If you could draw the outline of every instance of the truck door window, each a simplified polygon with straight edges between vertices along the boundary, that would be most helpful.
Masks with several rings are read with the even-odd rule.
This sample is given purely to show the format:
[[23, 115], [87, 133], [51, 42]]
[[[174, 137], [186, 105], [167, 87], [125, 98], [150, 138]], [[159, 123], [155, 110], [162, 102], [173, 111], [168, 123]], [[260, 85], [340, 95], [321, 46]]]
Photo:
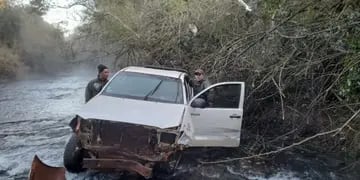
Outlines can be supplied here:
[[212, 88], [207, 92], [207, 96], [208, 108], [239, 108], [240, 97], [241, 85], [239, 84], [229, 84], [225, 85], [222, 85]]

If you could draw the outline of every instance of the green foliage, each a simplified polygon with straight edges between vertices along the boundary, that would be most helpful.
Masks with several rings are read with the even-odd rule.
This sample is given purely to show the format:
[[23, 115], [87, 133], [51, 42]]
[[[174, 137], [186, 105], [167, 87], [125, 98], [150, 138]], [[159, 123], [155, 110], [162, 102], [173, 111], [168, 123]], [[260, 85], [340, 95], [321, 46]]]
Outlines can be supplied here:
[[275, 13], [280, 10], [281, 6], [284, 2], [284, 0], [264, 0], [262, 4], [263, 11], [266, 15], [266, 16], [270, 17]]
[[20, 60], [19, 56], [14, 50], [7, 47], [0, 47], [0, 77], [6, 77], [11, 78], [17, 75], [17, 73], [19, 69], [22, 64]]
[[355, 33], [349, 37], [347, 39], [347, 45], [349, 46], [349, 50], [353, 53], [348, 55], [344, 58], [344, 65], [347, 71], [346, 72], [341, 81], [341, 84], [339, 90], [340, 95], [341, 95], [346, 98], [347, 102], [360, 102], [360, 62], [359, 57], [360, 53], [360, 40], [359, 31], [353, 31], [357, 33]]
[[360, 67], [358, 64], [357, 66], [351, 67], [350, 67], [348, 72], [345, 76], [342, 83], [340, 90], [340, 95], [341, 95], [347, 98], [345, 99], [350, 102], [359, 102], [360, 100]]
[[9, 77], [15, 77], [14, 75], [21, 69], [28, 67], [33, 71], [46, 72], [50, 73], [58, 69], [59, 65], [63, 63], [64, 61], [62, 57], [62, 49], [64, 49], [65, 43], [63, 32], [44, 21], [40, 15], [42, 13], [34, 13], [32, 10], [34, 5], [39, 5], [40, 11], [45, 12], [45, 9], [41, 8], [40, 7], [44, 1], [32, 1], [32, 6], [19, 7], [17, 6], [10, 6], [0, 11], [0, 46], [2, 49], [0, 52], [0, 63], [1, 67], [0, 72], [0, 78]]
[[6, 9], [0, 9], [0, 44], [5, 44], [10, 47], [12, 47], [19, 36], [20, 26], [20, 19], [18, 15], [17, 16], [17, 12], [12, 9], [8, 8], [4, 8]]

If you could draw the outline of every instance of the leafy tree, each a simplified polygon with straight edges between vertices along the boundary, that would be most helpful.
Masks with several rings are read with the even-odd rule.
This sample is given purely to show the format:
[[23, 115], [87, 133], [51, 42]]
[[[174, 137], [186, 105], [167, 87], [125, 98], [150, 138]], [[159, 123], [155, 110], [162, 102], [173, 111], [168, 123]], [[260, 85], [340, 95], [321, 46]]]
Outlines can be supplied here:
[[5, 9], [0, 10], [0, 43], [5, 44], [9, 47], [12, 48], [15, 42], [18, 38], [19, 37], [20, 25], [20, 19], [15, 10], [9, 8], [5, 8]]

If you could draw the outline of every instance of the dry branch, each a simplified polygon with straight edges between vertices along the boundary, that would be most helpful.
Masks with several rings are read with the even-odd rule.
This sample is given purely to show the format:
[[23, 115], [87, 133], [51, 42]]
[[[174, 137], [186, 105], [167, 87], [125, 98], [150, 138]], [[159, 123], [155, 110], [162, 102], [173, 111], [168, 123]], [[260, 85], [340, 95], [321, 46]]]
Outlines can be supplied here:
[[347, 127], [350, 122], [354, 119], [355, 119], [356, 116], [360, 113], [360, 109], [356, 111], [351, 118], [350, 118], [339, 128], [338, 129], [338, 130], [333, 136], [337, 135], [339, 133], [346, 127]]
[[[350, 71], [348, 67], [355, 67], [359, 65], [359, 55], [357, 50], [351, 49], [348, 40], [358, 33], [359, 15], [351, 6], [341, 6], [344, 1], [337, 0], [333, 2], [305, 1], [292, 1], [287, 3], [275, 1], [260, 1], [255, 11], [249, 13], [239, 9], [234, 2], [226, 1], [222, 2], [201, 0], [197, 1], [148, 1], [138, 9], [133, 9], [133, 5], [124, 6], [114, 1], [107, 2], [96, 0], [101, 6], [106, 6], [95, 15], [94, 19], [101, 29], [99, 37], [107, 37], [102, 40], [105, 44], [109, 42], [121, 42], [126, 50], [124, 57], [117, 58], [119, 67], [125, 64], [154, 64], [166, 66], [177, 66], [191, 71], [195, 68], [200, 67], [207, 70], [211, 82], [235, 80], [243, 81], [247, 83], [246, 107], [247, 118], [257, 120], [244, 123], [252, 134], [256, 134], [252, 146], [247, 154], [260, 149], [264, 152], [265, 142], [298, 128], [293, 134], [293, 140], [286, 140], [286, 144], [300, 141], [307, 137], [307, 133], [313, 134], [330, 130], [343, 123], [341, 118], [344, 114], [355, 113], [351, 109], [357, 109], [360, 103], [350, 101], [345, 97], [343, 102], [332, 94], [338, 94], [342, 83], [346, 82], [347, 75]], [[108, 19], [116, 23], [101, 23], [102, 16], [96, 16], [107, 13]], [[348, 123], [345, 127], [351, 128], [355, 130], [359, 130], [359, 123]], [[335, 141], [327, 141], [325, 146], [341, 148]], [[346, 141], [350, 141], [354, 139], [351, 131], [345, 131]], [[193, 24], [198, 29], [196, 36], [189, 29], [189, 24]], [[357, 145], [346, 143], [346, 149], [358, 147]], [[135, 57], [136, 51], [142, 51], [142, 56]], [[278, 122], [280, 118], [288, 120]], [[277, 122], [269, 124], [269, 120]], [[349, 63], [346, 57], [351, 57]], [[323, 118], [325, 112], [327, 118]]]
[[247, 52], [250, 48], [254, 47], [256, 44], [260, 42], [268, 35], [279, 28], [281, 26], [295, 17], [299, 14], [303, 12], [304, 12], [305, 9], [312, 5], [315, 1], [313, 1], [313, 2], [306, 5], [301, 8], [296, 12], [284, 20], [274, 27], [268, 31], [263, 35], [261, 37], [254, 41], [245, 49], [240, 53], [237, 55], [238, 57], [242, 55]]
[[230, 159], [214, 161], [200, 161], [200, 163], [205, 164], [213, 164], [226, 163], [240, 160], [244, 160], [249, 159], [263, 157], [261, 156], [266, 156], [282, 152], [289, 149], [302, 144], [318, 137], [328, 135], [334, 133], [336, 133], [333, 135], [335, 135], [340, 132], [360, 113], [360, 109], [350, 117], [341, 127], [328, 131], [320, 133], [318, 133], [310, 137], [308, 137], [298, 142], [292, 144], [288, 146], [281, 148], [277, 150], [267, 152], [254, 155], [245, 157], [234, 158]]

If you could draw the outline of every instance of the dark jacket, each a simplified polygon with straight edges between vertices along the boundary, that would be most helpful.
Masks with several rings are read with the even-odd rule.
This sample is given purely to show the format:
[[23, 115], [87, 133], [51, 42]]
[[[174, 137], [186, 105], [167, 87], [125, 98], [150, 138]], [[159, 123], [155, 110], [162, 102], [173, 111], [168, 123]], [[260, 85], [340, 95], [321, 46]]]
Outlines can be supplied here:
[[104, 86], [108, 81], [109, 80], [106, 80], [104, 81], [98, 78], [91, 80], [88, 84], [86, 88], [85, 95], [85, 102], [87, 102], [101, 91]]
[[198, 81], [194, 80], [192, 80], [191, 79], [190, 84], [193, 88], [194, 94], [194, 96], [201, 92], [203, 90], [210, 86], [210, 82], [207, 80]]

